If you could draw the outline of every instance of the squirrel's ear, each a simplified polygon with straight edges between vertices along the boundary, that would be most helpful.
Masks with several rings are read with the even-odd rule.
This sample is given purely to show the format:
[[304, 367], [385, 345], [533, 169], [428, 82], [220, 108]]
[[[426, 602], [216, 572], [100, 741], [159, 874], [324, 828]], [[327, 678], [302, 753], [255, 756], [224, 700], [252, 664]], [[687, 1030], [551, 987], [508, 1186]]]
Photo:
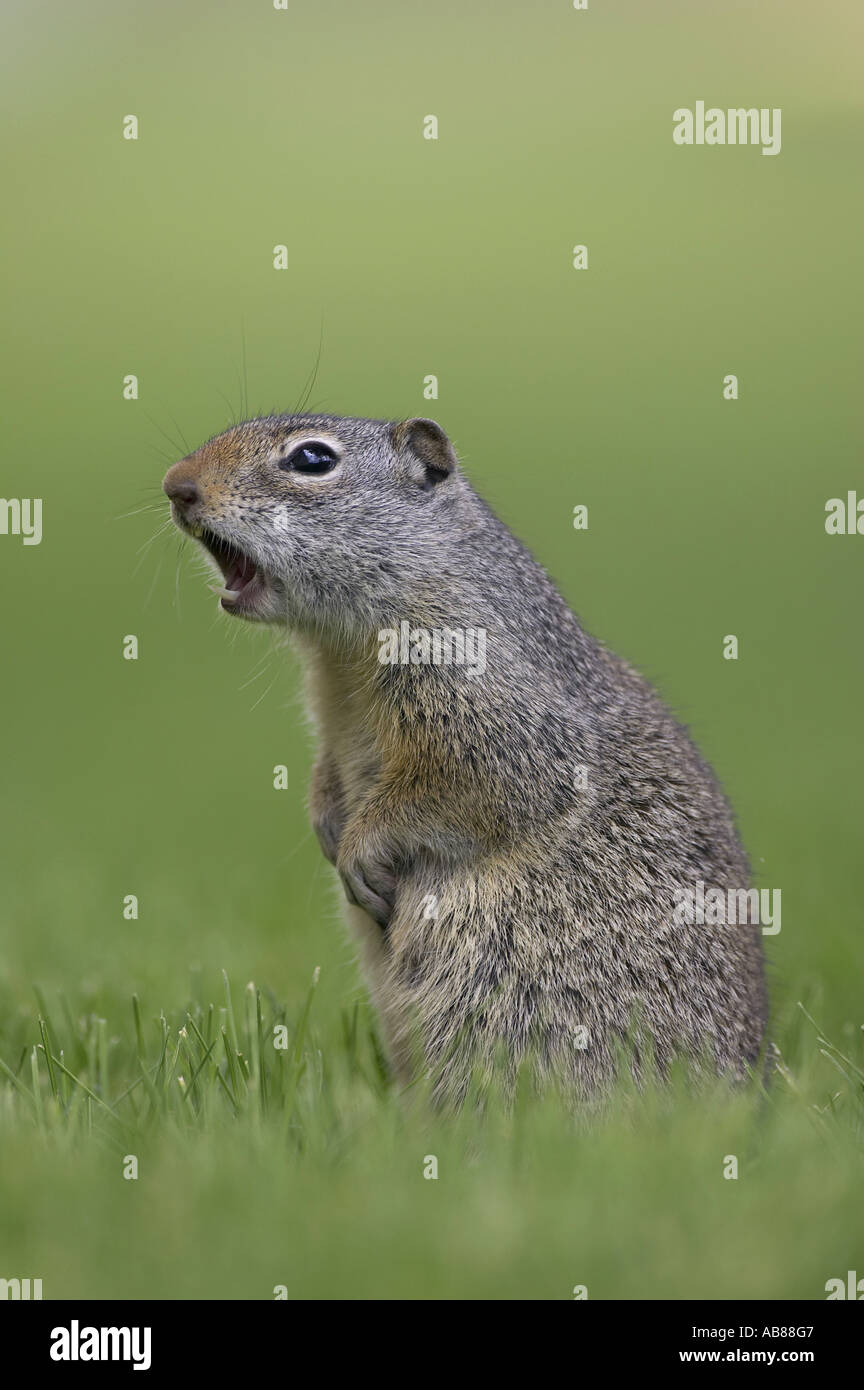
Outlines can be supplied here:
[[456, 470], [457, 462], [453, 448], [446, 434], [437, 423], [430, 419], [418, 417], [396, 424], [392, 430], [393, 442], [400, 453], [407, 452], [422, 469], [421, 486], [426, 490], [431, 490]]

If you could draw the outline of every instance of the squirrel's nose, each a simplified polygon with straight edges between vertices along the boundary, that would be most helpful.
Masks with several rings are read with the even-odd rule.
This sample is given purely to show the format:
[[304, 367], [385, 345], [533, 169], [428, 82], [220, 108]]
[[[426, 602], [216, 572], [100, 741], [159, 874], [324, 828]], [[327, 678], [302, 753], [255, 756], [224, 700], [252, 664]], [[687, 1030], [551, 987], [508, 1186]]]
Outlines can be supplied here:
[[196, 482], [186, 479], [173, 480], [169, 474], [163, 485], [164, 491], [171, 501], [182, 511], [193, 505], [200, 500], [200, 494]]

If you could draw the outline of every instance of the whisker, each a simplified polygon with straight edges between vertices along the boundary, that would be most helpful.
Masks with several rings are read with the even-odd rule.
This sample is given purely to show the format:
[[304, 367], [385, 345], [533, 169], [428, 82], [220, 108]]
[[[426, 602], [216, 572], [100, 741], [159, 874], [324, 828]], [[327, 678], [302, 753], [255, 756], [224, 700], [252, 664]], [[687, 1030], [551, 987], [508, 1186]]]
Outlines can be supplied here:
[[160, 575], [164, 560], [165, 552], [164, 547], [159, 555], [158, 563], [148, 592], [143, 604], [143, 608], [147, 608], [150, 603]]
[[177, 561], [175, 575], [175, 608], [177, 612], [178, 618], [182, 620], [180, 589], [180, 577], [183, 553], [188, 539], [185, 535], [181, 534], [178, 537]]
[[178, 447], [182, 454], [190, 451], [183, 444], [182, 437], [179, 446], [176, 440], [171, 438], [170, 436], [155, 419], [150, 413], [145, 410], [144, 415], [159, 432], [175, 453], [175, 458]]
[[152, 536], [142, 545], [136, 553], [139, 555], [139, 560], [132, 572], [132, 578], [136, 576], [146, 556], [147, 552], [156, 540], [163, 538], [173, 523], [169, 520]]
[[267, 697], [275, 685], [279, 677], [279, 673], [278, 670], [272, 681], [250, 708], [250, 713], [255, 710], [260, 703]]
[[183, 447], [186, 456], [192, 452], [180, 428], [178, 423], [174, 417], [170, 416], [173, 425], [176, 430]]
[[322, 355], [323, 345], [324, 318], [322, 311], [317, 354], [311, 374], [306, 383], [300, 399], [293, 413], [297, 414], [302, 413], [316, 383]]
[[150, 502], [125, 513], [119, 514], [112, 519], [116, 521], [133, 517], [141, 514], [147, 512], [155, 513], [163, 511], [163, 506], [155, 502]]
[[241, 394], [241, 408], [244, 418], [248, 418], [249, 414], [248, 399], [248, 383], [247, 360], [245, 326], [243, 316], [241, 313], [241, 353], [242, 371]]
[[234, 428], [237, 423], [236, 413], [228, 397], [224, 392], [217, 388], [217, 393], [223, 400], [228, 408], [229, 414], [229, 427]]

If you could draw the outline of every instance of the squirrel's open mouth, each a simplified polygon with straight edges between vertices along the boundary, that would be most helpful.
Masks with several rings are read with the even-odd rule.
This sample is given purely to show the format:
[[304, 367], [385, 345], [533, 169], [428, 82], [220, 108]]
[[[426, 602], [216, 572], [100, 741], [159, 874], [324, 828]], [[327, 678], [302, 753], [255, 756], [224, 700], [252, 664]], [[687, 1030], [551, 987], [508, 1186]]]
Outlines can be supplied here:
[[211, 586], [219, 596], [221, 605], [226, 611], [247, 610], [264, 591], [266, 586], [264, 579], [253, 560], [232, 543], [206, 528], [190, 528], [194, 536], [203, 545], [218, 564], [224, 579], [224, 586]]

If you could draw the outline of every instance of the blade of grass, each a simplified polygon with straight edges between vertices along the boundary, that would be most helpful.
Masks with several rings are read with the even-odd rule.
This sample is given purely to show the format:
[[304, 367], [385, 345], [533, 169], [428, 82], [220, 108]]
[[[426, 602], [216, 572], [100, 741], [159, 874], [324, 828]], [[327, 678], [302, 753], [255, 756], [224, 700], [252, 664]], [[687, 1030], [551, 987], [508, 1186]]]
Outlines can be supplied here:
[[56, 1075], [54, 1071], [54, 1067], [47, 1027], [43, 1016], [39, 1015], [38, 1022], [47, 1064], [49, 1079], [53, 1096], [55, 1100], [59, 1100], [59, 1094]]

